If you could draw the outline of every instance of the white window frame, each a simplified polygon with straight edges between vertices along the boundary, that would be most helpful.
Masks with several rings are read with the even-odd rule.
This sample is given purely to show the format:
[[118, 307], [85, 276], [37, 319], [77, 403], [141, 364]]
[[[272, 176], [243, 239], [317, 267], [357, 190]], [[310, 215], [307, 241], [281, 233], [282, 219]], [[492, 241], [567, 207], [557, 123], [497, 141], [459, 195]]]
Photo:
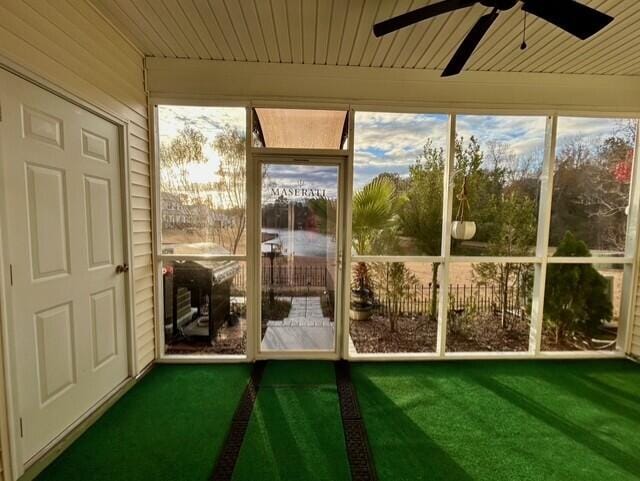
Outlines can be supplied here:
[[[196, 98], [151, 98], [149, 102], [151, 130], [154, 136], [153, 148], [154, 170], [154, 253], [157, 326], [156, 344], [159, 362], [251, 362], [255, 359], [269, 357], [259, 353], [259, 297], [251, 291], [258, 274], [259, 256], [252, 247], [259, 239], [258, 213], [254, 208], [259, 202], [254, 155], [294, 153], [297, 149], [273, 149], [252, 147], [252, 108], [264, 107], [348, 110], [348, 142], [346, 150], [324, 151], [304, 150], [305, 155], [321, 154], [347, 157], [344, 174], [346, 200], [343, 212], [342, 286], [350, 286], [351, 265], [357, 261], [440, 262], [441, 268], [436, 351], [428, 353], [354, 353], [349, 351], [349, 289], [342, 289], [341, 308], [341, 333], [336, 332], [338, 339], [338, 357], [354, 361], [383, 361], [428, 360], [615, 358], [624, 357], [630, 347], [632, 322], [635, 306], [633, 294], [637, 288], [637, 258], [639, 237], [640, 197], [640, 133], [637, 137], [629, 199], [626, 246], [623, 257], [554, 258], [547, 254], [558, 122], [558, 117], [618, 118], [622, 119], [640, 117], [619, 112], [561, 111], [494, 109], [429, 109], [400, 106], [325, 104], [327, 103], [234, 101]], [[443, 222], [441, 256], [353, 256], [351, 252], [351, 228], [353, 185], [355, 113], [360, 111], [402, 113], [448, 114], [447, 153], [443, 205], [443, 220], [452, 218], [453, 193], [451, 189], [455, 150], [456, 118], [460, 115], [545, 116], [547, 120], [535, 256], [526, 257], [451, 256], [450, 222]], [[239, 107], [246, 108], [246, 158], [247, 252], [238, 256], [189, 256], [163, 255], [161, 251], [161, 211], [159, 187], [159, 143], [157, 108], [161, 105]], [[165, 355], [163, 318], [162, 261], [195, 257], [209, 260], [237, 260], [245, 262], [247, 285], [247, 352], [242, 355]], [[534, 265], [535, 274], [533, 286], [529, 350], [521, 352], [446, 352], [447, 293], [449, 285], [449, 265], [463, 262], [516, 262]], [[624, 266], [622, 303], [616, 350], [598, 351], [544, 351], [540, 350], [546, 270], [549, 264], [576, 264], [619, 264]]]

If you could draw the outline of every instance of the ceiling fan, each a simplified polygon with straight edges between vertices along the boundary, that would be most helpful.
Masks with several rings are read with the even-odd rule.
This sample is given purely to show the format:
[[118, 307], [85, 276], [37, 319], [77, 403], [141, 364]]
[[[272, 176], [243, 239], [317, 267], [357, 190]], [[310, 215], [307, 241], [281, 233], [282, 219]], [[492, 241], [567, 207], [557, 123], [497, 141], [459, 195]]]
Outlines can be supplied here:
[[[480, 42], [497, 18], [500, 12], [513, 8], [521, 0], [446, 0], [431, 4], [375, 24], [373, 28], [374, 36], [379, 37], [430, 18], [457, 10], [467, 8], [477, 4], [493, 8], [491, 12], [482, 16], [472, 28], [466, 36], [442, 73], [442, 77], [457, 75], [463, 68]], [[522, 0], [522, 10], [539, 17], [583, 40], [587, 39], [605, 27], [612, 21], [613, 17], [573, 0]]]

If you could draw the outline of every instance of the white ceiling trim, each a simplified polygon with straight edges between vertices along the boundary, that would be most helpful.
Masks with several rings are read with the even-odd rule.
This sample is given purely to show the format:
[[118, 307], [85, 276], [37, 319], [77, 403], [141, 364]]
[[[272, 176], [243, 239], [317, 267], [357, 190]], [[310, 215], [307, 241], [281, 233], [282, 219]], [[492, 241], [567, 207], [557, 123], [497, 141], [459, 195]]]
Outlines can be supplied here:
[[233, 102], [244, 105], [308, 107], [343, 108], [356, 105], [382, 109], [416, 110], [445, 112], [454, 111], [496, 111], [528, 113], [545, 113], [621, 115], [636, 117], [640, 116], [640, 82], [637, 77], [522, 73], [467, 72], [460, 76], [443, 79], [435, 71], [365, 67], [326, 66], [197, 60], [147, 58], [148, 93], [152, 101], [204, 100], [208, 103]]

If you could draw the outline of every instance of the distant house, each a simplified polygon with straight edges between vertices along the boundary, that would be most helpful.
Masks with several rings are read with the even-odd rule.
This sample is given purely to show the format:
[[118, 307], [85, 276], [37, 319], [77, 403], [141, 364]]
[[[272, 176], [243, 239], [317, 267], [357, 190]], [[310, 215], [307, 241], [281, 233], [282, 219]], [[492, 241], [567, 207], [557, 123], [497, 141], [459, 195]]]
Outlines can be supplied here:
[[183, 227], [190, 224], [191, 220], [191, 214], [180, 197], [179, 195], [166, 192], [161, 192], [162, 229], [171, 229]]

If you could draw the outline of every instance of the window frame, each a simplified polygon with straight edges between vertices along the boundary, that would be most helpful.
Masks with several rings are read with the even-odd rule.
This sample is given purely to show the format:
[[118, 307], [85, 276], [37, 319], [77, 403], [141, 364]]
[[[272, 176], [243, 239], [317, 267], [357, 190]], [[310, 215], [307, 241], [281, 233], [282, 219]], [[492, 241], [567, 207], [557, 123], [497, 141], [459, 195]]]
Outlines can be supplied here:
[[[250, 362], [256, 359], [259, 339], [255, 339], [257, 313], [250, 290], [257, 272], [255, 267], [259, 262], [251, 245], [257, 241], [255, 229], [248, 227], [257, 223], [256, 214], [250, 207], [257, 202], [252, 153], [269, 154], [296, 150], [255, 148], [252, 144], [252, 107], [330, 109], [346, 109], [348, 113], [348, 137], [346, 149], [319, 153], [347, 156], [345, 175], [344, 244], [351, 247], [352, 227], [352, 207], [349, 201], [353, 194], [354, 144], [355, 113], [359, 111], [401, 113], [448, 114], [447, 148], [443, 192], [443, 219], [451, 219], [454, 194], [451, 189], [455, 150], [456, 119], [458, 115], [541, 116], [547, 117], [535, 256], [526, 257], [460, 256], [451, 255], [451, 222], [443, 222], [441, 256], [356, 256], [346, 247], [343, 252], [343, 285], [350, 285], [351, 265], [359, 261], [387, 261], [438, 262], [442, 263], [438, 311], [438, 326], [436, 353], [383, 353], [359, 354], [349, 352], [349, 292], [343, 293], [342, 306], [342, 329], [338, 344], [340, 357], [355, 361], [376, 360], [399, 361], [405, 360], [490, 359], [556, 359], [624, 357], [630, 346], [635, 293], [638, 286], [637, 273], [637, 260], [640, 224], [640, 133], [636, 136], [629, 199], [625, 253], [622, 257], [555, 258], [548, 255], [548, 246], [558, 121], [559, 116], [615, 119], [633, 119], [639, 124], [640, 114], [624, 112], [558, 111], [498, 108], [492, 109], [429, 109], [409, 106], [306, 103], [293, 101], [273, 102], [231, 101], [227, 99], [177, 98], [149, 98], [150, 130], [154, 138], [151, 147], [155, 167], [152, 173], [152, 197], [154, 250], [152, 254], [155, 273], [156, 351], [159, 362]], [[158, 164], [159, 140], [157, 110], [160, 105], [239, 107], [246, 109], [246, 163], [247, 249], [244, 255], [169, 255], [161, 253], [161, 213]], [[162, 261], [191, 258], [209, 260], [238, 260], [246, 262], [247, 294], [247, 351], [241, 355], [166, 355], [163, 322]], [[450, 265], [463, 262], [489, 263], [507, 261], [534, 265], [535, 272], [532, 301], [529, 350], [524, 352], [446, 352], [447, 298]], [[622, 301], [616, 351], [540, 351], [543, 320], [544, 290], [548, 264], [590, 264], [619, 264], [624, 266]]]

